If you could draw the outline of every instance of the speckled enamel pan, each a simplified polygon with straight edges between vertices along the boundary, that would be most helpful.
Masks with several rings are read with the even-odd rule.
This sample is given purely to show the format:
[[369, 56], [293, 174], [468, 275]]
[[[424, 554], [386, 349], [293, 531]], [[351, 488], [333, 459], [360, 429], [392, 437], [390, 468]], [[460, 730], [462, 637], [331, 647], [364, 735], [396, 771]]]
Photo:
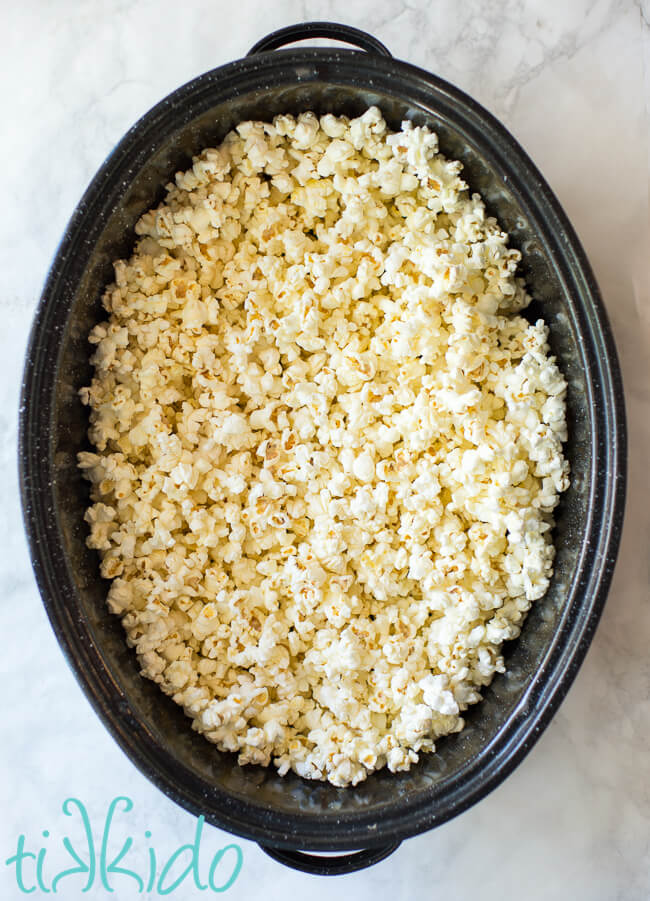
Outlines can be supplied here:
[[[109, 731], [137, 767], [176, 803], [231, 833], [258, 841], [276, 860], [310, 873], [348, 873], [384, 858], [406, 838], [443, 823], [487, 795], [521, 762], [551, 719], [572, 682], [590, 644], [606, 598], [619, 543], [625, 496], [626, 438], [621, 378], [610, 328], [592, 271], [575, 233], [553, 193], [522, 148], [494, 117], [464, 93], [432, 74], [392, 58], [384, 46], [365, 33], [340, 25], [313, 23], [286, 28], [260, 41], [246, 58], [207, 72], [169, 95], [131, 128], [97, 173], [74, 212], [52, 264], [32, 328], [24, 374], [20, 428], [20, 477], [25, 521], [36, 578], [53, 628], [79, 683]], [[548, 593], [533, 606], [519, 639], [506, 648], [507, 673], [496, 677], [481, 702], [468, 712], [465, 731], [438, 741], [438, 750], [406, 773], [378, 772], [356, 787], [341, 789], [255, 766], [239, 767], [235, 755], [221, 752], [194, 731], [181, 709], [139, 674], [135, 653], [126, 647], [122, 625], [106, 608], [107, 583], [100, 577], [98, 556], [85, 546], [88, 488], [76, 467], [76, 452], [87, 447], [87, 412], [78, 399], [78, 389], [91, 379], [87, 333], [102, 315], [100, 296], [112, 274], [111, 261], [131, 252], [137, 217], [160, 201], [173, 172], [190, 166], [192, 154], [219, 141], [238, 121], [309, 110], [354, 116], [376, 103], [394, 130], [406, 117], [437, 131], [442, 152], [464, 163], [464, 178], [484, 199], [523, 254], [521, 271], [535, 300], [525, 315], [548, 322], [552, 349], [568, 382], [570, 486], [557, 510], [555, 573]], [[267, 52], [309, 36], [342, 39], [366, 51], [317, 47]], [[333, 858], [322, 852], [348, 852]]]

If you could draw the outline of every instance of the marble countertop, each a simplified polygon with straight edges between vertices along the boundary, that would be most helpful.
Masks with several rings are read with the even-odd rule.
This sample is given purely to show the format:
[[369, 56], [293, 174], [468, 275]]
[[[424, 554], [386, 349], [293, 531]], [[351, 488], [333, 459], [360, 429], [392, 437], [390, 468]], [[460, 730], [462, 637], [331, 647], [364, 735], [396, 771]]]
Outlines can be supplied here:
[[[0, 333], [0, 505], [3, 540], [0, 552], [0, 607], [2, 719], [0, 729], [0, 898], [22, 898], [10, 860], [22, 833], [31, 852], [40, 850], [44, 880], [72, 864], [60, 848], [62, 835], [80, 836], [80, 812], [67, 819], [60, 808], [67, 797], [82, 800], [98, 842], [111, 799], [128, 795], [134, 809], [121, 815], [124, 829], [146, 847], [145, 829], [160, 859], [194, 837], [196, 820], [165, 797], [137, 771], [102, 727], [67, 667], [45, 615], [31, 571], [21, 521], [15, 460], [19, 380], [30, 322], [50, 260], [72, 210], [102, 160], [133, 121], [172, 89], [203, 71], [239, 57], [262, 35], [283, 25], [311, 19], [339, 20], [373, 31], [397, 56], [435, 72], [472, 94], [507, 125], [540, 167], [575, 225], [596, 272], [612, 322], [623, 365], [630, 430], [629, 501], [620, 556], [609, 600], [593, 645], [569, 695], [543, 737], [511, 777], [480, 804], [440, 828], [405, 842], [392, 857], [368, 871], [332, 881], [293, 872], [268, 859], [253, 843], [237, 840], [243, 851], [242, 871], [224, 897], [277, 901], [306, 890], [314, 901], [339, 893], [359, 900], [416, 898], [606, 901], [646, 901], [650, 895], [650, 508], [647, 449], [650, 444], [650, 328], [648, 186], [648, 103], [650, 99], [650, 4], [621, 0], [435, 0], [356, 0], [240, 0], [236, 5], [219, 0], [27, 0], [4, 7], [0, 59], [4, 128], [0, 151], [0, 176], [5, 202], [0, 220], [0, 309], [6, 321]], [[85, 877], [69, 875], [57, 890], [64, 899], [111, 897], [98, 877], [84, 895]], [[113, 877], [118, 899], [159, 897], [156, 890], [140, 892], [134, 877]], [[201, 841], [206, 860], [232, 838], [208, 826]], [[189, 899], [211, 896], [186, 884], [172, 895]], [[25, 866], [27, 888], [34, 880], [35, 862]]]

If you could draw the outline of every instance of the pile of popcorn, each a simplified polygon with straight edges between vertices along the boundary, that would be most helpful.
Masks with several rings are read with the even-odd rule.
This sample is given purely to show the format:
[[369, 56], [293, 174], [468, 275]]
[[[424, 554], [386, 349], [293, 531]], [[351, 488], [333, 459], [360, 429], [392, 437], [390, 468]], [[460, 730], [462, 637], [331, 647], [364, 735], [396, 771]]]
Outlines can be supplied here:
[[140, 218], [133, 257], [115, 262], [115, 278], [102, 299], [109, 318], [92, 329], [94, 379], [80, 394], [91, 409], [90, 439], [96, 451], [79, 453], [79, 465], [92, 484], [88, 544], [100, 552], [111, 612], [119, 615], [145, 675], [183, 707], [198, 732], [245, 763], [268, 765], [341, 786], [354, 785], [380, 767], [405, 771], [443, 735], [463, 729], [462, 713], [503, 668], [502, 643], [517, 636], [530, 604], [545, 593], [553, 567], [552, 512], [567, 485], [565, 383], [548, 348], [546, 326], [517, 315], [530, 299], [516, 270], [520, 255], [459, 176], [461, 164], [439, 155], [436, 134], [408, 122], [392, 134], [376, 107], [356, 119], [309, 113], [241, 124], [217, 148], [205, 150], [168, 187], [165, 203]]

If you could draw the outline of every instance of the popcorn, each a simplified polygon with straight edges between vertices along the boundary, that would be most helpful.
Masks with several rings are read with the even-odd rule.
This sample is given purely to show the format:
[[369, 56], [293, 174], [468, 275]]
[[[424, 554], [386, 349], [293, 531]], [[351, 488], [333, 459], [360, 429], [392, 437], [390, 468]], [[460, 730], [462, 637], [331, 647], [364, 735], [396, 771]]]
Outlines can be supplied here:
[[352, 465], [352, 471], [356, 479], [365, 483], [369, 483], [373, 481], [375, 474], [375, 466], [373, 458], [371, 454], [367, 452], [363, 452], [355, 459]]
[[375, 106], [356, 119], [308, 113], [237, 125], [218, 148], [207, 148], [174, 181], [160, 207], [141, 216], [133, 257], [115, 263], [115, 279], [102, 298], [109, 318], [92, 329], [94, 379], [80, 394], [91, 410], [90, 438], [96, 451], [79, 453], [79, 467], [91, 484], [88, 545], [100, 551], [110, 611], [120, 616], [143, 673], [183, 707], [196, 729], [221, 749], [237, 752], [240, 765], [254, 763], [340, 786], [355, 785], [377, 769], [406, 770], [443, 735], [463, 729], [462, 714], [503, 666], [501, 643], [517, 636], [530, 605], [546, 591], [553, 570], [552, 511], [570, 481], [561, 443], [566, 440], [565, 382], [549, 350], [547, 327], [517, 314], [530, 300], [516, 272], [519, 254], [459, 176], [461, 165], [440, 155], [436, 134], [407, 122], [393, 135]]

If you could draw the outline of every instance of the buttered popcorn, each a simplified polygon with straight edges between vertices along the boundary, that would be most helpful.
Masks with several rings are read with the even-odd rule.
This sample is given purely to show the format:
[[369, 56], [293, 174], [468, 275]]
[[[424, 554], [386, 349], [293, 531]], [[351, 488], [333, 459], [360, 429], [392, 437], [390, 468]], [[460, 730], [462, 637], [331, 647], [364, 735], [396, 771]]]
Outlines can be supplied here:
[[196, 729], [222, 749], [239, 753], [239, 762], [269, 765], [341, 786], [358, 783], [379, 767], [405, 771], [443, 735], [463, 729], [462, 714], [503, 666], [501, 644], [517, 636], [530, 603], [545, 593], [553, 567], [552, 512], [568, 482], [564, 380], [548, 350], [546, 326], [518, 315], [530, 300], [515, 270], [521, 256], [460, 177], [461, 164], [439, 155], [436, 134], [408, 122], [391, 134], [376, 107], [356, 119], [308, 113], [240, 124], [218, 148], [204, 150], [168, 189], [165, 202], [140, 218], [134, 255], [115, 264], [115, 278], [102, 299], [109, 318], [92, 329], [95, 375], [81, 397], [91, 408], [90, 438], [97, 452], [79, 454], [79, 464], [92, 485], [88, 544], [100, 551], [110, 610], [120, 616], [144, 674], [183, 707]]

